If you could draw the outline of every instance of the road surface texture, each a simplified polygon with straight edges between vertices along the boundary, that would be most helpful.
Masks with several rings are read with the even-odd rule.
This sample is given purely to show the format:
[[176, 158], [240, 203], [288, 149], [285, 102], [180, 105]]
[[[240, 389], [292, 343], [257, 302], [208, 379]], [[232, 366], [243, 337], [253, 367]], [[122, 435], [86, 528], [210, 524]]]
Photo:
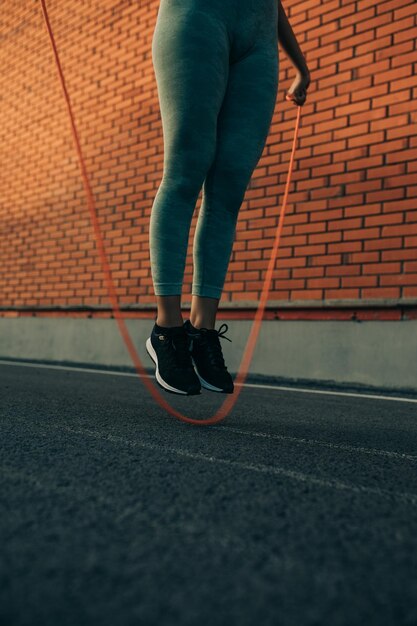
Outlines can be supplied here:
[[[0, 626], [169, 626], [354, 626], [417, 625], [417, 400], [408, 395], [402, 402], [391, 397], [370, 398], [362, 394], [327, 393], [253, 385], [244, 388], [232, 413], [220, 424], [206, 428], [184, 424], [158, 407], [137, 375], [9, 363], [0, 364], [1, 492]], [[210, 418], [226, 396], [203, 390], [201, 397], [165, 396], [174, 407], [193, 417]]]

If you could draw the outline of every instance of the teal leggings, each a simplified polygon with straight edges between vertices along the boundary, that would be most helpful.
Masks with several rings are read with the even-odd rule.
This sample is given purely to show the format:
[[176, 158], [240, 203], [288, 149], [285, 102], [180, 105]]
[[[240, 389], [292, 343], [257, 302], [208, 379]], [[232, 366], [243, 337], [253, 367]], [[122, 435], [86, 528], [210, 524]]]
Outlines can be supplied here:
[[164, 146], [163, 176], [152, 206], [149, 231], [151, 269], [155, 295], [181, 295], [191, 222], [201, 187], [203, 192], [193, 243], [193, 273], [192, 294], [214, 298], [221, 297], [232, 250], [239, 210], [252, 174], [263, 152], [275, 107], [278, 84], [278, 0], [161, 0], [152, 42], [152, 55], [161, 114]]

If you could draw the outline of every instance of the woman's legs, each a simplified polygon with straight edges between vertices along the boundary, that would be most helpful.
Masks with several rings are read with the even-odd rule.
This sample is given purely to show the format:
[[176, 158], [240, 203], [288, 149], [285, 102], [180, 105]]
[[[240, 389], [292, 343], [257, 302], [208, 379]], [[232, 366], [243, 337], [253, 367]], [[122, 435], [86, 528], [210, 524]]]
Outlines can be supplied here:
[[[219, 301], [218, 299], [196, 296], [192, 295], [192, 304], [190, 318], [192, 325], [197, 328], [205, 327], [206, 328], [214, 328]], [[179, 326], [183, 324], [181, 305], [181, 295], [173, 295], [169, 296], [156, 296], [158, 312], [156, 322], [158, 326], [166, 327]]]
[[[193, 298], [190, 319], [193, 325], [213, 328], [232, 249], [237, 217], [247, 186], [265, 145], [275, 104], [278, 82], [278, 61], [276, 7], [272, 0], [265, 0], [263, 7], [253, 3], [254, 14], [242, 11], [227, 13], [229, 5], [213, 0], [212, 4], [171, 0], [161, 0], [152, 49], [160, 103], [164, 137], [164, 174], [152, 208], [150, 227], [151, 268], [158, 305], [158, 325], [180, 325], [182, 320], [180, 300], [190, 226], [196, 202], [203, 183], [203, 198], [194, 239], [193, 255], [194, 259]], [[230, 54], [230, 27], [236, 14], [241, 16], [242, 24], [238, 31]], [[257, 36], [250, 43], [244, 36]], [[262, 28], [254, 23], [260, 19]]]
[[217, 119], [226, 88], [229, 68], [229, 40], [226, 24], [211, 9], [192, 1], [161, 0], [152, 45], [152, 55], [157, 84], [164, 138], [164, 163], [163, 176], [152, 206], [149, 237], [152, 279], [158, 303], [158, 325], [179, 325], [181, 318], [180, 302], [191, 221], [199, 193], [215, 154]]
[[215, 326], [217, 311], [220, 298], [214, 298], [192, 295], [192, 304], [189, 318], [192, 325], [196, 328], [203, 328], [213, 329]]
[[194, 271], [192, 291], [193, 295], [220, 299], [232, 250], [238, 213], [252, 174], [262, 154], [268, 134], [275, 106], [278, 83], [278, 54], [272, 43], [267, 45], [255, 45], [251, 52], [243, 58], [230, 66], [227, 91], [219, 114], [216, 153], [203, 186], [203, 198], [195, 233], [193, 253], [194, 263]]
[[278, 81], [278, 57], [270, 54], [273, 47], [254, 48], [248, 56], [230, 66], [227, 90], [219, 115], [216, 154], [203, 186], [203, 200], [198, 219], [194, 240], [194, 274], [190, 320], [194, 327], [214, 328], [218, 306], [232, 250], [238, 213], [252, 174], [261, 156], [268, 134], [276, 100]]
[[155, 321], [158, 326], [166, 327], [179, 326], [183, 324], [181, 308], [181, 295], [170, 295], [168, 296], [156, 296], [157, 304], [157, 317]]

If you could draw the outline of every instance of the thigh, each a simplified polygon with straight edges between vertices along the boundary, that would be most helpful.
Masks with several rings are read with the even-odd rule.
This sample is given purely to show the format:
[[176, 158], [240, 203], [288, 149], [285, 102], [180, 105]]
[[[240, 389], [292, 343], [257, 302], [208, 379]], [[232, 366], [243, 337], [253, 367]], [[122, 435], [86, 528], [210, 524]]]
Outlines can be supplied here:
[[243, 196], [252, 174], [263, 152], [275, 108], [278, 85], [279, 58], [277, 48], [272, 44], [255, 46], [248, 55], [230, 66], [227, 89], [218, 119], [216, 154], [205, 182], [205, 190], [216, 193], [216, 185], [222, 185], [236, 196], [234, 210]]
[[157, 85], [164, 139], [164, 176], [180, 176], [196, 169], [204, 174], [203, 179], [214, 156], [216, 137], [217, 118], [227, 85], [229, 69], [229, 43], [227, 15], [223, 17], [220, 10], [212, 11], [210, 3], [193, 0], [161, 0], [152, 42], [152, 56]]

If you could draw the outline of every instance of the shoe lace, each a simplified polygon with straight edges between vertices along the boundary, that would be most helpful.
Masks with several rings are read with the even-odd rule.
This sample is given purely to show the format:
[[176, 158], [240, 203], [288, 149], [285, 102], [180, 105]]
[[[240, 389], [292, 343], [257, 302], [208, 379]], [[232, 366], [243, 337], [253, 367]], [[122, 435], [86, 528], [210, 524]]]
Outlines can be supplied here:
[[[225, 336], [225, 334], [228, 330], [228, 325], [224, 323], [217, 329], [219, 330], [203, 328], [198, 330], [204, 332], [200, 333], [204, 336], [205, 340], [206, 353], [211, 365], [220, 369], [227, 369], [225, 364], [221, 345], [219, 339], [221, 337], [231, 342], [232, 340]], [[224, 326], [224, 330], [222, 330]]]

